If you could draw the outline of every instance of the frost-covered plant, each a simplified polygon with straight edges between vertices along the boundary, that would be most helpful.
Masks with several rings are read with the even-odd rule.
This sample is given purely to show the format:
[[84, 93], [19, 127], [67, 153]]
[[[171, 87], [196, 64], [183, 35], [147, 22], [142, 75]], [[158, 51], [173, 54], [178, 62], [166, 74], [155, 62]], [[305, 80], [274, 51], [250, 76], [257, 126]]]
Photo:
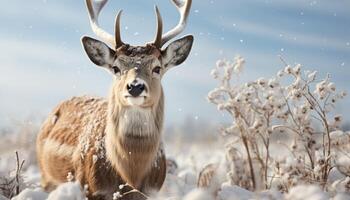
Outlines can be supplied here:
[[16, 164], [17, 162], [16, 170], [11, 173], [10, 176], [4, 176], [0, 174], [0, 198], [1, 196], [1, 195], [8, 198], [11, 198], [19, 194], [20, 192], [26, 185], [23, 180], [23, 178], [21, 172], [23, 167], [24, 161], [25, 160], [20, 161], [19, 157], [18, 152], [14, 152], [16, 153]]
[[[233, 84], [233, 78], [238, 77], [241, 73], [245, 62], [243, 58], [238, 56], [233, 61], [225, 60], [219, 60], [211, 73], [220, 84], [208, 94], [208, 100], [217, 106], [219, 111], [226, 112], [232, 117], [232, 124], [223, 128], [221, 132], [223, 136], [231, 138], [227, 145], [228, 177], [231, 184], [235, 184], [251, 190], [271, 188], [273, 186], [285, 192], [297, 183], [316, 183], [323, 187], [329, 186], [328, 180], [331, 170], [335, 168], [345, 175], [349, 175], [350, 169], [348, 162], [350, 149], [349, 145], [350, 135], [339, 128], [343, 117], [339, 115], [334, 116], [331, 112], [337, 101], [347, 96], [345, 92], [337, 92], [335, 84], [330, 79], [330, 74], [323, 79], [319, 80], [316, 71], [303, 71], [300, 64], [293, 66], [286, 64], [285, 68], [278, 72], [276, 76], [269, 79], [261, 78], [251, 82], [241, 84], [239, 83]], [[276, 145], [280, 147], [286, 147], [289, 152], [284, 156], [271, 156], [271, 145]], [[283, 134], [291, 138], [291, 144], [276, 141], [272, 136]]]

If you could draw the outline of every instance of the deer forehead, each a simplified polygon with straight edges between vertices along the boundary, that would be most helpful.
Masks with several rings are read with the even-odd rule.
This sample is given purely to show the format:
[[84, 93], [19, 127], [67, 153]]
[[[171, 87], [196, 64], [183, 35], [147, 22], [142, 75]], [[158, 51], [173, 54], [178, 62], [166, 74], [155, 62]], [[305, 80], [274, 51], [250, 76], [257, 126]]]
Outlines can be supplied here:
[[115, 65], [121, 68], [121, 70], [128, 70], [132, 69], [137, 68], [142, 71], [145, 69], [148, 69], [152, 67], [153, 66], [160, 65], [160, 61], [159, 59], [152, 55], [143, 55], [131, 57], [130, 56], [120, 55], [115, 61]]

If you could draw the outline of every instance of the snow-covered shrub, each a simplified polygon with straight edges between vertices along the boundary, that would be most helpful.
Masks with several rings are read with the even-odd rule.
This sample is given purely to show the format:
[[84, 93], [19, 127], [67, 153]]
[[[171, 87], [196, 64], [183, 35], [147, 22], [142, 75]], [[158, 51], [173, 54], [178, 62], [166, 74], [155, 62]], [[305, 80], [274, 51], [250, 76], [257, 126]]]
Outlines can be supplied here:
[[25, 183], [24, 182], [22, 174], [22, 170], [24, 162], [24, 160], [20, 161], [19, 155], [17, 151], [16, 153], [16, 162], [17, 162], [15, 170], [12, 170], [8, 175], [4, 175], [4, 172], [0, 172], [0, 197], [2, 196], [4, 197], [11, 198], [17, 195], [28, 185]]
[[[221, 84], [209, 94], [208, 100], [217, 105], [220, 111], [228, 113], [232, 118], [232, 123], [221, 129], [222, 135], [227, 143], [225, 152], [220, 147], [219, 140], [214, 147], [208, 148], [208, 139], [203, 140], [202, 136], [187, 139], [186, 150], [173, 151], [173, 159], [168, 160], [168, 174], [160, 192], [149, 197], [155, 200], [211, 199], [221, 200], [262, 199], [270, 200], [275, 199], [328, 199], [341, 200], [350, 199], [350, 133], [341, 130], [342, 116], [330, 113], [337, 101], [345, 96], [345, 92], [336, 92], [336, 88], [329, 75], [323, 80], [319, 80], [316, 76], [316, 72], [302, 72], [300, 65], [292, 66], [287, 66], [274, 77], [267, 79], [262, 78], [248, 83], [233, 82], [234, 77], [238, 77], [242, 71], [244, 62], [240, 56], [233, 61], [220, 60], [212, 73]], [[23, 167], [21, 192], [13, 200], [31, 199], [40, 200], [48, 199], [83, 200], [89, 188], [82, 188], [77, 182], [70, 182], [63, 184], [50, 193], [43, 191], [39, 185], [40, 174], [35, 159], [35, 149], [33, 143], [38, 128], [31, 125], [19, 128], [18, 134], [8, 135], [1, 140], [0, 146], [5, 150], [11, 151], [11, 156], [1, 152], [0, 161], [0, 177], [14, 177], [15, 173], [8, 176], [8, 171], [14, 169], [16, 163], [12, 151], [17, 150], [26, 161]], [[10, 196], [0, 194], [0, 200], [8, 200]], [[187, 134], [188, 127], [179, 130]], [[175, 147], [177, 142], [173, 140], [168, 140]], [[112, 198], [117, 198], [121, 194], [115, 193]], [[74, 180], [72, 176], [68, 175], [67, 180]], [[199, 175], [198, 184], [195, 180]], [[16, 138], [26, 138], [21, 141]], [[204, 167], [207, 162], [211, 164]], [[212, 146], [214, 141], [210, 140]], [[207, 185], [207, 188], [200, 187]]]
[[[245, 60], [241, 57], [236, 57], [233, 61], [225, 60], [219, 60], [211, 73], [220, 84], [208, 94], [208, 100], [217, 106], [219, 111], [228, 113], [232, 120], [231, 125], [222, 128], [221, 134], [228, 139], [226, 155], [228, 181], [233, 185], [237, 185], [250, 190], [275, 188], [281, 191], [286, 192], [297, 184], [316, 184], [325, 189], [331, 187], [332, 183], [330, 173], [332, 169], [337, 169], [343, 179], [350, 174], [349, 160], [350, 140], [350, 134], [341, 130], [340, 125], [343, 117], [331, 113], [337, 101], [347, 96], [345, 92], [338, 92], [335, 85], [331, 80], [329, 75], [322, 79], [318, 79], [316, 71], [303, 71], [300, 64], [293, 66], [287, 65], [272, 78], [260, 78], [254, 81], [242, 84], [238, 81], [233, 84], [233, 78], [241, 74]], [[280, 142], [275, 138], [287, 138]], [[271, 150], [274, 145], [276, 153]], [[349, 191], [349, 187], [343, 190]]]

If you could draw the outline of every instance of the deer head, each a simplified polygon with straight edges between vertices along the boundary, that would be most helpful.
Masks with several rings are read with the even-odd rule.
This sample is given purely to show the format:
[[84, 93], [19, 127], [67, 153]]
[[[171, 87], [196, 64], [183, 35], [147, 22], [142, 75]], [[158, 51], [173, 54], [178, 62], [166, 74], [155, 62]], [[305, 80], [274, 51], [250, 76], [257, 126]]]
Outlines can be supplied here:
[[[189, 35], [170, 43], [164, 50], [162, 46], [182, 32], [185, 27], [189, 13], [192, 1], [188, 0], [185, 3], [180, 0], [171, 0], [177, 8], [181, 16], [178, 25], [166, 33], [162, 35], [162, 19], [159, 10], [155, 6], [155, 11], [157, 19], [157, 29], [154, 41], [150, 42], [143, 46], [132, 46], [123, 42], [121, 38], [120, 29], [120, 19], [122, 12], [121, 10], [116, 17], [115, 26], [115, 35], [113, 36], [102, 29], [98, 23], [98, 15], [108, 0], [97, 1], [94, 5], [92, 0], [86, 0], [91, 26], [95, 34], [100, 37], [103, 41], [101, 41], [85, 36], [82, 39], [83, 46], [90, 60], [95, 64], [108, 70], [113, 76], [115, 81], [113, 88], [116, 100], [123, 106], [137, 106], [145, 108], [155, 106], [162, 96], [162, 91], [161, 80], [164, 74], [172, 67], [179, 65], [185, 61], [191, 49], [193, 41], [193, 36]], [[111, 45], [110, 48], [107, 44]]]

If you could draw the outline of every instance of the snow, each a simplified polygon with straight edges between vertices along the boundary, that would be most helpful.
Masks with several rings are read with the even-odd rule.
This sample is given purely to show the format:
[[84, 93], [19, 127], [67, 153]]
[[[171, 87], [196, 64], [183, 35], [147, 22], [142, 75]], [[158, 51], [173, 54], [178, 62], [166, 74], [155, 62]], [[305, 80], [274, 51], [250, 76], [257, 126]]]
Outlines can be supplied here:
[[[253, 199], [273, 200], [277, 199], [294, 200], [324, 200], [332, 198], [335, 200], [344, 200], [350, 198], [346, 185], [350, 182], [350, 178], [344, 179], [346, 177], [334, 168], [330, 176], [330, 181], [334, 182], [332, 191], [324, 192], [319, 186], [311, 185], [299, 185], [292, 187], [288, 193], [282, 193], [274, 189], [259, 191], [261, 192], [252, 192], [236, 185], [233, 185], [229, 182], [222, 182], [222, 178], [216, 182], [218, 191], [207, 190], [201, 188], [197, 188], [197, 180], [199, 172], [203, 166], [209, 163], [217, 163], [224, 158], [220, 147], [217, 143], [211, 144], [209, 149], [207, 144], [195, 145], [194, 143], [191, 147], [188, 143], [183, 145], [188, 147], [185, 152], [182, 147], [176, 148], [174, 144], [164, 145], [170, 157], [175, 161], [177, 166], [172, 166], [172, 170], [167, 174], [165, 182], [162, 189], [156, 196], [150, 199], [157, 200], [240, 200]], [[28, 188], [24, 189], [14, 200], [26, 200], [30, 199], [35, 200], [85, 200], [85, 190], [81, 188], [80, 184], [76, 182], [68, 182], [60, 186], [55, 190], [50, 193], [46, 193], [39, 186], [40, 175], [37, 166], [32, 165], [23, 172], [24, 180]], [[289, 158], [287, 161], [288, 165], [294, 166], [299, 164], [296, 160]], [[219, 166], [220, 171], [224, 171], [225, 163]], [[217, 198], [214, 197], [215, 192], [217, 192]], [[223, 173], [223, 179], [225, 179], [225, 174]], [[118, 193], [112, 196], [117, 197]], [[1, 200], [7, 200], [6, 198], [0, 199]]]
[[[272, 200], [276, 199], [295, 200], [327, 200], [331, 198], [327, 193], [322, 191], [318, 186], [312, 185], [300, 185], [291, 189], [289, 193], [284, 195], [276, 190], [268, 190], [255, 193], [237, 186], [233, 186], [228, 183], [224, 183], [218, 193], [217, 199], [210, 191], [200, 188], [195, 188], [185, 193], [181, 196], [172, 195], [170, 194], [166, 197], [155, 197], [150, 199], [157, 200], [157, 199], [176, 200], [225, 200], [248, 200], [246, 199], [255, 200]], [[75, 182], [68, 182], [63, 184], [49, 194], [45, 192], [40, 188], [30, 189], [29, 188], [25, 189], [17, 196], [12, 199], [15, 200], [81, 200], [85, 200], [84, 190], [82, 190], [79, 183]], [[347, 192], [342, 192], [337, 194], [333, 198], [333, 200], [348, 200], [350, 196]], [[113, 194], [113, 198], [118, 199], [119, 193]], [[8, 200], [4, 197], [0, 196], [0, 200]]]
[[26, 188], [17, 196], [12, 199], [13, 200], [46, 200], [48, 198], [48, 194], [41, 189], [42, 188], [38, 188], [32, 189]]
[[[293, 154], [302, 153], [299, 148], [304, 146], [304, 141], [299, 138], [285, 139], [281, 141], [273, 137], [269, 138], [272, 145], [278, 145], [271, 149], [270, 160], [267, 170], [268, 175], [274, 175], [274, 178], [268, 177], [269, 188], [257, 178], [257, 188], [254, 192], [250, 182], [250, 175], [246, 159], [241, 147], [233, 145], [238, 141], [234, 134], [239, 130], [243, 122], [238, 119], [234, 123], [220, 129], [223, 137], [213, 136], [207, 138], [202, 135], [178, 140], [175, 136], [165, 141], [164, 147], [168, 160], [169, 170], [162, 188], [157, 194], [151, 195], [151, 199], [158, 200], [243, 200], [247, 199], [280, 200], [325, 200], [329, 199], [338, 200], [350, 199], [350, 176], [350, 160], [347, 153], [349, 149], [350, 139], [349, 133], [340, 129], [343, 116], [337, 114], [332, 116], [329, 121], [332, 154], [325, 155], [315, 138], [300, 138], [303, 139], [315, 139], [315, 146], [310, 149], [315, 166], [311, 171], [308, 167], [309, 163], [305, 162], [304, 156], [293, 156], [281, 150], [282, 142]], [[293, 103], [289, 112], [299, 121], [301, 126], [312, 126], [309, 115], [312, 109], [308, 103], [299, 103], [303, 91], [297, 89], [316, 79], [316, 71], [302, 73], [301, 65], [287, 66], [271, 79], [263, 78], [234, 87], [230, 82], [231, 75], [239, 75], [244, 69], [244, 59], [238, 56], [233, 61], [221, 60], [216, 63], [217, 67], [212, 72], [213, 77], [222, 82], [222, 87], [216, 88], [209, 93], [208, 99], [217, 104], [219, 110], [232, 109], [232, 104], [244, 110], [247, 105], [254, 106], [262, 112], [274, 110], [281, 123], [265, 125], [266, 119], [258, 115], [251, 116], [248, 120], [252, 120], [249, 126], [244, 126], [249, 133], [249, 137], [253, 138], [255, 134], [266, 133], [272, 134], [276, 130], [286, 133], [290, 130], [296, 130], [294, 126], [288, 126], [286, 119], [281, 109], [286, 106], [281, 99], [281, 94], [277, 91], [285, 91]], [[78, 182], [71, 182], [75, 179], [70, 172], [67, 177], [67, 183], [62, 184], [50, 193], [45, 192], [40, 186], [40, 172], [35, 161], [35, 150], [32, 145], [22, 145], [17, 138], [25, 138], [31, 141], [35, 141], [36, 131], [28, 130], [18, 135], [14, 134], [1, 138], [0, 145], [7, 145], [20, 153], [20, 157], [26, 160], [23, 171], [20, 175], [20, 193], [12, 200], [84, 200], [89, 188], [81, 186]], [[91, 134], [101, 119], [97, 119], [92, 123], [86, 125], [80, 146], [82, 155], [91, 148], [95, 148], [97, 152], [93, 157], [94, 162], [103, 157], [104, 147], [103, 142], [104, 138], [99, 136], [92, 138]], [[335, 93], [336, 85], [327, 77], [315, 85], [315, 98], [333, 97], [337, 100], [347, 95], [343, 92]], [[16, 163], [10, 150], [0, 153], [0, 177], [15, 178]], [[326, 185], [323, 189], [321, 184], [317, 179], [327, 156], [331, 159], [332, 167], [326, 181]], [[213, 167], [208, 169], [213, 171], [211, 180], [207, 187], [199, 188], [198, 183], [199, 175], [208, 164]], [[290, 86], [283, 86], [281, 79], [285, 76], [295, 76]], [[233, 94], [231, 99], [221, 95], [225, 91]], [[0, 190], [0, 200], [8, 200], [5, 194]], [[260, 167], [255, 167], [253, 173], [259, 176]], [[115, 193], [109, 198], [118, 199], [120, 193]], [[188, 130], [184, 129], [180, 131], [186, 135]], [[253, 165], [258, 166], [256, 160], [253, 160]], [[262, 92], [262, 95], [256, 95], [255, 92]], [[0, 186], [5, 182], [0, 179]], [[256, 102], [260, 97], [262, 102]], [[121, 185], [116, 187], [122, 188], [125, 186]], [[252, 150], [252, 155], [256, 154]]]
[[184, 171], [179, 172], [178, 177], [179, 178], [184, 181], [184, 182], [188, 184], [195, 185], [197, 182], [197, 178], [196, 174], [193, 170], [189, 169], [185, 169], [187, 170], [182, 170]]
[[[350, 178], [347, 178], [335, 168], [330, 172], [329, 181], [333, 183], [332, 190], [325, 192], [318, 186], [314, 185], [298, 185], [290, 189], [288, 193], [283, 193], [274, 189], [264, 190], [257, 192], [252, 192], [236, 185], [232, 185], [229, 181], [225, 181], [226, 173], [219, 174], [220, 178], [215, 182], [216, 186], [209, 189], [197, 188], [197, 181], [198, 175], [202, 167], [210, 163], [221, 163], [218, 168], [220, 172], [224, 172], [226, 163], [222, 161], [226, 159], [223, 153], [224, 149], [220, 141], [205, 142], [200, 138], [195, 138], [196, 144], [189, 141], [180, 142], [180, 146], [172, 142], [164, 145], [168, 156], [172, 161], [171, 169], [167, 175], [164, 185], [160, 192], [150, 199], [157, 200], [236, 200], [255, 199], [272, 200], [276, 199], [295, 200], [303, 199], [308, 200], [323, 200], [332, 198], [334, 200], [344, 200], [350, 198], [347, 188]], [[24, 184], [26, 188], [17, 196], [12, 200], [26, 200], [30, 199], [35, 200], [85, 200], [85, 191], [88, 189], [83, 189], [78, 182], [68, 182], [59, 186], [58, 188], [50, 193], [46, 193], [38, 186], [40, 181], [40, 174], [38, 168], [35, 163], [27, 167], [23, 173]], [[294, 166], [298, 165], [298, 161], [292, 158], [286, 158], [286, 165]], [[13, 168], [13, 162], [9, 162], [8, 167], [3, 163], [3, 170]], [[8, 159], [3, 155], [1, 160], [11, 160], [11, 154]], [[24, 157], [28, 157], [25, 151], [20, 151]], [[336, 132], [332, 135], [344, 135], [340, 132]], [[9, 200], [1, 196], [0, 196], [0, 200]], [[119, 196], [114, 194], [111, 198]], [[233, 161], [238, 165], [239, 161]], [[217, 194], [216, 198], [213, 194]]]
[[350, 199], [350, 195], [345, 193], [340, 193], [336, 195], [333, 199], [334, 200], [349, 200]]
[[20, 194], [12, 199], [13, 200], [85, 200], [85, 197], [84, 192], [81, 188], [80, 183], [76, 182], [68, 182], [63, 184], [62, 184], [49, 194], [44, 191], [40, 188], [31, 189], [27, 188], [23, 190]]
[[214, 198], [212, 194], [208, 193], [208, 191], [198, 188], [197, 188], [193, 190], [188, 193], [184, 198], [184, 200], [212, 200]]
[[41, 178], [39, 169], [35, 166], [32, 165], [27, 168], [27, 169], [23, 174], [23, 176], [26, 182], [26, 184], [31, 185], [36, 185], [40, 182], [40, 178]]
[[82, 190], [79, 182], [68, 182], [59, 186], [57, 189], [50, 193], [47, 200], [83, 200], [85, 199], [85, 195], [83, 190]]
[[313, 185], [300, 185], [295, 187], [290, 190], [289, 194], [286, 195], [286, 199], [289, 200], [325, 200], [329, 199], [329, 196], [318, 187]]
[[221, 190], [218, 194], [220, 200], [238, 200], [251, 199], [254, 195], [255, 194], [245, 189], [241, 188], [237, 186], [232, 186], [228, 184], [224, 184], [221, 189]]

